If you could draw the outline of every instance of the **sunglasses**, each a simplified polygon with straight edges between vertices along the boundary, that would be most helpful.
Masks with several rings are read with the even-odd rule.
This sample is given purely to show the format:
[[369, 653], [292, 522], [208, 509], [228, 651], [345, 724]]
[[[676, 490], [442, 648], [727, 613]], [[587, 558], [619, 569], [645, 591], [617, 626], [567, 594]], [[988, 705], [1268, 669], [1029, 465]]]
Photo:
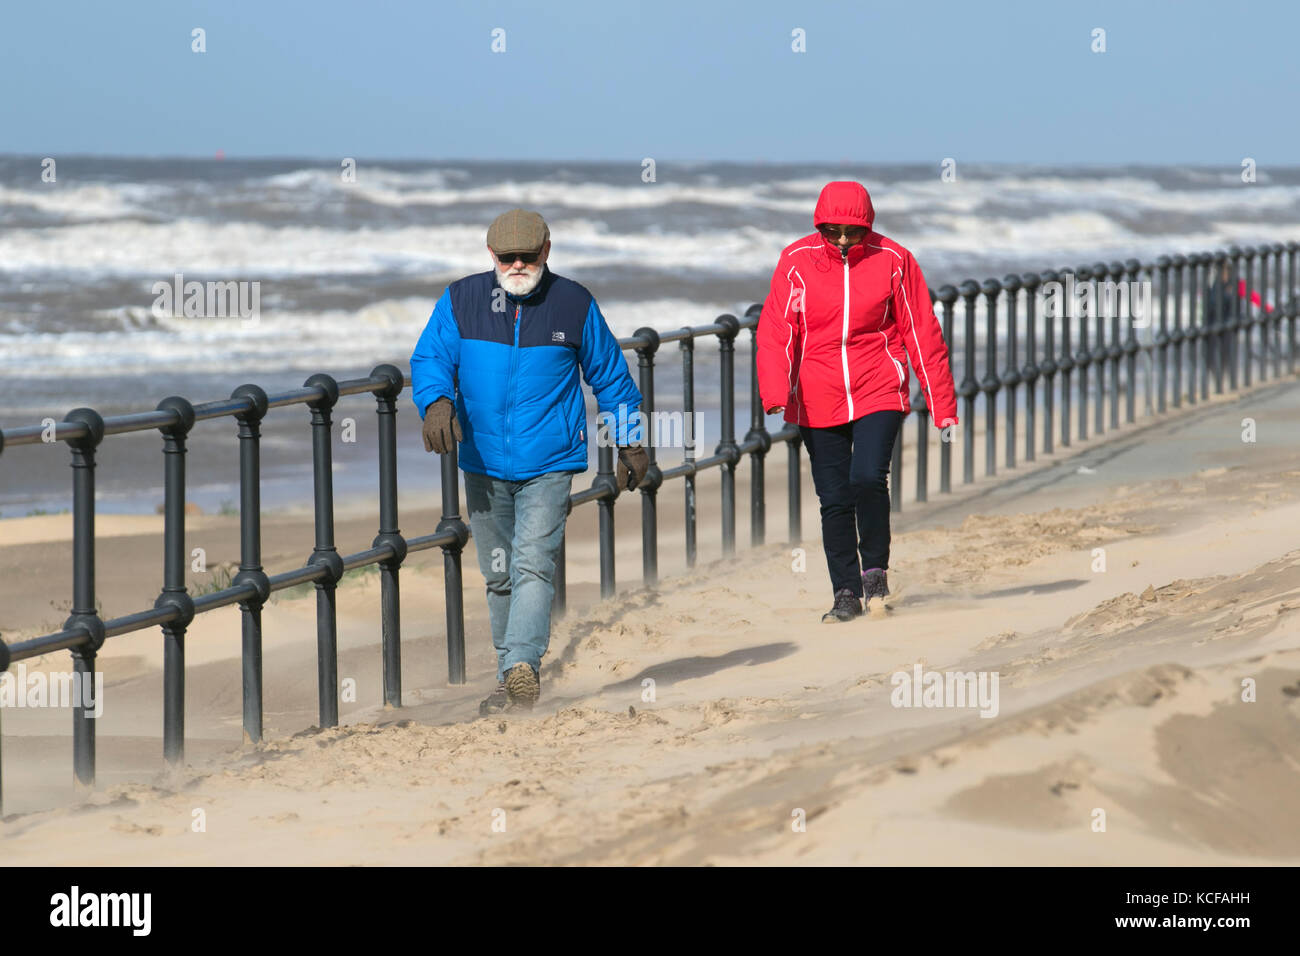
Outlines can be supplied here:
[[825, 223], [818, 227], [821, 233], [828, 238], [835, 239], [844, 236], [854, 241], [861, 239], [868, 231], [862, 226], [831, 224]]
[[517, 253], [497, 253], [496, 257], [499, 262], [507, 265], [512, 264], [517, 260], [530, 265], [536, 263], [540, 256], [540, 252], [519, 252]]

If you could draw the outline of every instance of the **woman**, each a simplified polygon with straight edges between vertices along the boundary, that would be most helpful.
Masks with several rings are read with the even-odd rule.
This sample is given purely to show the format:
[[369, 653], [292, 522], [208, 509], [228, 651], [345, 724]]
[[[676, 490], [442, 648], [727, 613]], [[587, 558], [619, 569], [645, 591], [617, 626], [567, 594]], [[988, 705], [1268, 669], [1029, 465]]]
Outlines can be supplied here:
[[783, 410], [785, 422], [797, 423], [809, 455], [822, 518], [822, 537], [834, 595], [832, 609], [821, 618], [825, 622], [845, 622], [861, 614], [863, 597], [873, 611], [884, 611], [890, 543], [888, 479], [893, 447], [904, 416], [910, 410], [907, 363], [915, 370], [937, 429], [957, 422], [955, 395], [948, 354], [921, 269], [910, 252], [872, 229], [874, 213], [867, 190], [857, 182], [830, 182], [822, 190], [813, 215], [817, 231], [789, 245], [780, 256], [757, 327], [757, 365], [761, 400], [768, 415]]

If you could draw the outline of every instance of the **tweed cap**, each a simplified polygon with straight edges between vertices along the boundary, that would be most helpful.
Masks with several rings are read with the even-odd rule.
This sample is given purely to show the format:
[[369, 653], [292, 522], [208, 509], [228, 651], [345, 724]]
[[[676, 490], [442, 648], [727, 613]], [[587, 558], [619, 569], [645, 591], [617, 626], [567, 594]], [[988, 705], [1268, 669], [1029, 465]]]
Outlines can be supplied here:
[[538, 253], [549, 238], [549, 229], [543, 218], [536, 212], [515, 208], [502, 214], [493, 221], [487, 232], [487, 244], [495, 253]]

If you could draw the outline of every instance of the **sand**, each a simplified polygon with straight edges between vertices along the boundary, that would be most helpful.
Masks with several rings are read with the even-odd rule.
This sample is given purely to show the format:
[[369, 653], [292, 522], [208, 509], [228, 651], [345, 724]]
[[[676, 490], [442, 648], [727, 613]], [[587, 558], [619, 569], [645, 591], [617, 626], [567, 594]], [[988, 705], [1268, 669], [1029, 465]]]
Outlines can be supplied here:
[[[0, 851], [10, 864], [709, 864], [1296, 864], [1300, 848], [1300, 453], [1294, 440], [1295, 383], [1223, 403], [1115, 436], [1160, 477], [1128, 481], [1116, 444], [1096, 443], [1047, 459], [1017, 480], [909, 509], [895, 524], [889, 613], [837, 626], [819, 624], [830, 593], [806, 462], [803, 552], [785, 543], [784, 452], [769, 460], [768, 544], [750, 550], [747, 498], [738, 502], [738, 555], [722, 559], [714, 510], [701, 526], [700, 563], [691, 571], [681, 560], [680, 485], [667, 491], [661, 511], [659, 587], [641, 588], [637, 501], [619, 502], [619, 594], [599, 602], [593, 509], [578, 509], [569, 523], [570, 614], [556, 624], [537, 711], [479, 719], [475, 707], [492, 682], [486, 615], [472, 544], [465, 563], [469, 685], [447, 686], [439, 554], [415, 556], [403, 579], [405, 697], [400, 711], [379, 707], [378, 579], [366, 574], [340, 588], [340, 676], [357, 680], [357, 701], [342, 704], [343, 727], [315, 729], [314, 598], [281, 599], [266, 611], [267, 743], [240, 745], [237, 610], [201, 616], [188, 642], [188, 767], [167, 771], [161, 760], [161, 641], [156, 633], [110, 640], [102, 663], [109, 678], [99, 732], [99, 788], [85, 797], [72, 792], [68, 711], [4, 711], [5, 806]], [[0, 564], [32, 575], [0, 584], [6, 641], [62, 618], [48, 596], [67, 593], [55, 516], [1, 522]], [[130, 570], [160, 563], [156, 520], [121, 518], [101, 547], [100, 585], [109, 615], [143, 607], [157, 590]], [[896, 675], [926, 671], [998, 674], [997, 716], [969, 707], [895, 707]], [[268, 524], [267, 565], [279, 570], [310, 551], [310, 525], [289, 517]], [[233, 520], [203, 515], [194, 527], [220, 561], [236, 557]], [[1230, 432], [1248, 404], [1273, 442], [1245, 448]], [[373, 521], [350, 519], [339, 524], [340, 549], [360, 549], [373, 537]], [[433, 528], [435, 511], [403, 513], [405, 534]], [[1188, 450], [1192, 434], [1203, 436], [1211, 461]], [[715, 502], [716, 476], [702, 482], [701, 498]], [[44, 666], [66, 667], [66, 652]]]

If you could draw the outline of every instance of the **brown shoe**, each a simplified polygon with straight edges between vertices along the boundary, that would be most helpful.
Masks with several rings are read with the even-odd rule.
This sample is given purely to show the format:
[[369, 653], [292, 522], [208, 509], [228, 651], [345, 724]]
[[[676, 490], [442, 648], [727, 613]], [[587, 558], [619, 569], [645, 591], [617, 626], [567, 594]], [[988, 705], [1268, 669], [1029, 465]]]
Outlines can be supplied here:
[[510, 710], [531, 710], [540, 696], [540, 681], [538, 673], [528, 663], [518, 662], [510, 668], [505, 677], [505, 684]]

